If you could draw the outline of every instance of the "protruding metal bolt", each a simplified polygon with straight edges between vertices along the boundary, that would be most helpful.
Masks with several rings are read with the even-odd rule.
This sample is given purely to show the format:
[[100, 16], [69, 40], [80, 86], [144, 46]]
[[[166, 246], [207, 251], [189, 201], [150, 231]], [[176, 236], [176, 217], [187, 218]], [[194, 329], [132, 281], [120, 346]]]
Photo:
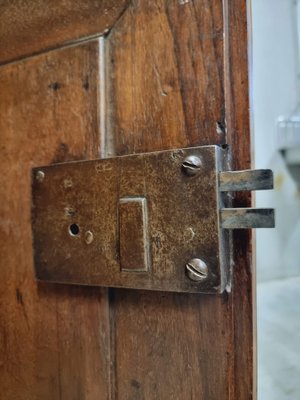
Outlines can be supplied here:
[[200, 170], [202, 164], [201, 159], [197, 156], [193, 155], [189, 155], [184, 159], [182, 163], [182, 167], [184, 171], [187, 175], [192, 176], [197, 175]]
[[92, 232], [90, 231], [86, 231], [85, 234], [85, 240], [86, 244], [91, 244], [93, 242], [94, 238], [94, 236]]
[[200, 259], [196, 258], [192, 259], [187, 263], [185, 267], [187, 275], [189, 279], [195, 282], [200, 282], [206, 280], [208, 276], [208, 268], [206, 263]]
[[36, 176], [35, 176], [37, 181], [40, 182], [42, 182], [43, 181], [45, 177], [45, 173], [43, 171], [39, 170], [36, 172]]

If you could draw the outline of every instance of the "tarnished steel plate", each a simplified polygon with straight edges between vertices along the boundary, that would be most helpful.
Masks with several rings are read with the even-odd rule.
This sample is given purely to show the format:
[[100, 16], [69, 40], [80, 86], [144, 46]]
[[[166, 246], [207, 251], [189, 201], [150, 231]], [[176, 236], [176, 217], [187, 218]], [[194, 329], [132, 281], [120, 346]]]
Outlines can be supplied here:
[[[32, 180], [33, 206], [32, 219], [36, 276], [41, 280], [64, 283], [169, 291], [214, 293], [223, 291], [226, 284], [223, 261], [220, 256], [224, 232], [220, 231], [219, 209], [218, 176], [222, 150], [216, 146], [206, 146], [186, 149], [125, 156], [107, 159], [60, 164], [34, 169]], [[195, 257], [203, 260], [209, 269], [207, 279], [194, 283], [186, 275], [186, 264]], [[201, 161], [201, 167], [193, 177], [183, 172], [182, 162], [188, 155], [197, 155]]]

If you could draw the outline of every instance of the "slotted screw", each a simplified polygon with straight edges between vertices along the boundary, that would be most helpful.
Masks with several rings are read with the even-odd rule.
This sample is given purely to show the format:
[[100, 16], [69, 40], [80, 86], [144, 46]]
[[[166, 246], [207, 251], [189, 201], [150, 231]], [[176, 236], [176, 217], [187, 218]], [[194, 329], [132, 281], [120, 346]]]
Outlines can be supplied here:
[[202, 163], [201, 164], [201, 159], [197, 156], [193, 155], [189, 155], [183, 160], [182, 164], [182, 168], [187, 175], [192, 176], [193, 176], [199, 173]]
[[200, 282], [206, 280], [208, 276], [208, 269], [207, 264], [202, 260], [197, 258], [193, 258], [195, 259], [192, 259], [185, 265], [186, 273], [189, 279], [195, 282]]

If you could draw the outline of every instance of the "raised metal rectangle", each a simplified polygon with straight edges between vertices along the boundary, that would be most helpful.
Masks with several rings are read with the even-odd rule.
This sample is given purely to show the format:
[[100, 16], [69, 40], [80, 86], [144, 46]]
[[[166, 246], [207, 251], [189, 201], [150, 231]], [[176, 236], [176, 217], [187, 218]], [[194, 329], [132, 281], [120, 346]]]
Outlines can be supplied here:
[[[218, 180], [222, 150], [215, 145], [178, 150], [134, 155], [108, 159], [61, 164], [35, 169], [33, 173], [33, 232], [36, 275], [38, 279], [64, 283], [170, 291], [214, 293], [223, 291], [226, 285], [226, 274], [224, 238], [225, 233], [220, 229]], [[208, 267], [208, 277], [197, 283], [187, 278], [185, 265], [193, 258], [200, 258]], [[182, 166], [183, 160], [190, 155], [199, 156], [201, 166], [194, 176], [184, 173]]]
[[147, 271], [149, 268], [148, 234], [147, 204], [146, 198], [130, 197], [120, 199], [119, 204], [119, 236], [120, 258], [121, 271], [131, 271], [135, 272], [142, 271]]
[[230, 171], [221, 171], [219, 176], [220, 186], [220, 191], [241, 191], [262, 190], [273, 189], [273, 174], [272, 170], [266, 169], [260, 169], [256, 170]]
[[273, 228], [275, 225], [275, 220], [274, 209], [266, 209], [244, 208], [228, 208], [220, 211], [221, 217], [221, 224], [222, 228], [227, 229], [238, 229], [261, 228]]

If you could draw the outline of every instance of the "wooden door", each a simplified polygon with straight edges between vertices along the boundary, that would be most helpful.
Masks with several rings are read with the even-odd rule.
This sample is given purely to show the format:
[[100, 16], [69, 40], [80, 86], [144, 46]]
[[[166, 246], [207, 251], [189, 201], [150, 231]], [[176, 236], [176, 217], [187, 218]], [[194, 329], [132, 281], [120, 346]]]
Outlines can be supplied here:
[[[30, 175], [31, 167], [59, 162], [208, 144], [230, 145], [232, 169], [250, 168], [247, 33], [247, 17], [246, 0], [107, 0], [92, 1], [0, 0], [0, 163], [1, 167], [0, 204], [0, 252], [1, 256], [0, 305], [0, 397], [6, 400], [101, 399], [114, 400], [153, 399], [168, 400], [248, 400], [253, 398], [253, 343], [251, 245], [250, 231], [236, 231], [232, 237], [232, 290], [222, 295], [201, 295], [57, 285], [35, 282], [32, 258]], [[247, 206], [251, 203], [249, 194], [237, 194], [233, 200], [235, 206]]]

